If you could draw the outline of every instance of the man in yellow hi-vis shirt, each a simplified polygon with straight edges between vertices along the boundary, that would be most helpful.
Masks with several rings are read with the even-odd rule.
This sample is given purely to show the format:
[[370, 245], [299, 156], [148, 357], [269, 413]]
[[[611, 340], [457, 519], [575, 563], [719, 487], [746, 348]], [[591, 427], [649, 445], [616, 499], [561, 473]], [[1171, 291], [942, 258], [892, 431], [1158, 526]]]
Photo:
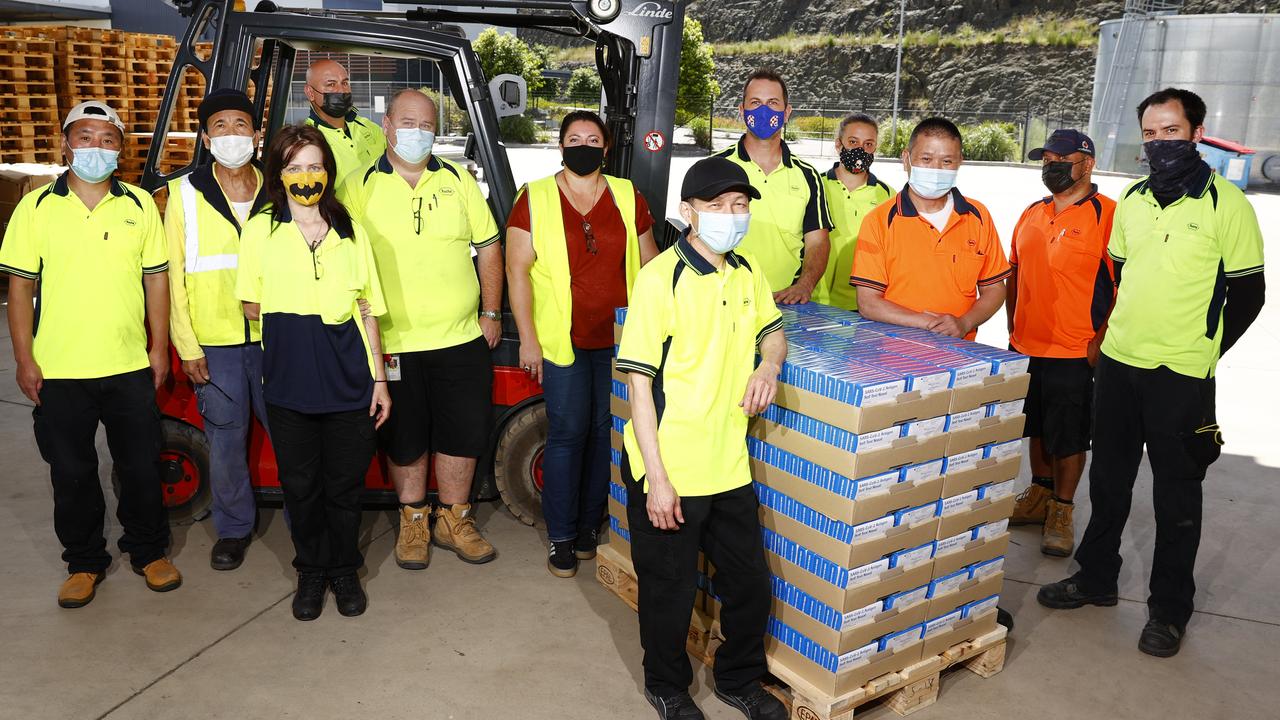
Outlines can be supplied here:
[[170, 262], [170, 333], [186, 376], [194, 383], [210, 451], [208, 478], [213, 499], [211, 513], [218, 539], [211, 551], [211, 568], [229, 571], [241, 566], [257, 513], [247, 459], [247, 443], [252, 411], [265, 426], [266, 412], [262, 394], [262, 353], [259, 322], [245, 319], [235, 288], [241, 229], [252, 213], [266, 202], [260, 170], [252, 163], [260, 138], [249, 97], [242, 92], [224, 87], [205, 97], [198, 111], [203, 140], [215, 160], [169, 183], [169, 199], [165, 220]]
[[354, 105], [348, 71], [336, 61], [325, 59], [314, 62], [307, 70], [304, 92], [311, 106], [311, 113], [305, 122], [318, 128], [324, 136], [334, 156], [337, 174], [335, 190], [341, 190], [341, 184], [349, 174], [372, 163], [386, 150], [386, 141], [379, 125], [359, 115]]
[[[63, 123], [62, 151], [71, 168], [51, 184], [27, 194], [16, 207], [0, 248], [0, 270], [9, 274], [8, 317], [20, 390], [33, 403], [34, 433], [42, 457], [50, 466], [54, 505], [54, 526], [69, 574], [57, 594], [60, 607], [77, 608], [90, 603], [111, 562], [104, 533], [105, 504], [94, 440], [102, 423], [120, 483], [117, 518], [124, 531], [118, 545], [152, 591], [163, 592], [178, 588], [183, 578], [166, 558], [170, 537], [157, 461], [161, 448], [161, 431], [154, 390], [168, 377], [168, 263], [160, 217], [149, 193], [113, 178], [125, 128], [115, 111], [102, 102], [87, 101], [73, 108]], [[39, 331], [36, 335], [34, 297], [38, 282], [40, 290]]]

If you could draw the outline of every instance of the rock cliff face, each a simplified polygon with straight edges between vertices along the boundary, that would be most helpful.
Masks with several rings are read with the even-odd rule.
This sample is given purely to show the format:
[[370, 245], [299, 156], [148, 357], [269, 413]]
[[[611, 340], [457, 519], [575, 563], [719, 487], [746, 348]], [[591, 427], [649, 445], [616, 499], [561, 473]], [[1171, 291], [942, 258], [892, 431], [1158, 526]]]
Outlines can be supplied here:
[[[712, 42], [765, 39], [790, 33], [801, 34], [824, 32], [835, 34], [896, 33], [900, 0], [696, 0], [690, 5], [690, 14], [701, 21], [706, 39]], [[1047, 14], [1086, 19], [1095, 22], [1123, 16], [1124, 0], [937, 0], [933, 2], [907, 2], [906, 28], [911, 29], [934, 29], [945, 32], [953, 31], [966, 24], [981, 30], [998, 28], [1021, 18]], [[1180, 12], [1199, 14], [1225, 12], [1261, 12], [1269, 6], [1262, 0], [1187, 0]]]

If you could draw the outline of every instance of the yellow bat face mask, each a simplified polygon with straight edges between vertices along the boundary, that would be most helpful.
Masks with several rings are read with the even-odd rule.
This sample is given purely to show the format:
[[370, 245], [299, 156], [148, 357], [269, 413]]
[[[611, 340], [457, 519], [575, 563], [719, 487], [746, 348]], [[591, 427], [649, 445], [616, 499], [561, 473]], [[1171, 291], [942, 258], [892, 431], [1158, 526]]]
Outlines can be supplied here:
[[287, 193], [295, 201], [304, 206], [312, 206], [319, 202], [324, 192], [328, 178], [326, 170], [311, 172], [282, 173], [281, 178]]

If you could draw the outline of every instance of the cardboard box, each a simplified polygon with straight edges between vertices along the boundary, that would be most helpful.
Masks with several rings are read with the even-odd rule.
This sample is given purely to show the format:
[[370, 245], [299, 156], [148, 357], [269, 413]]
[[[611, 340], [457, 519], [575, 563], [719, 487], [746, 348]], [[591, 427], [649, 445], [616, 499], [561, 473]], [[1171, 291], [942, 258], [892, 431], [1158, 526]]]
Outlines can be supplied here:
[[1027, 373], [1012, 376], [994, 375], [983, 378], [981, 383], [965, 387], [953, 389], [949, 413], [958, 413], [979, 408], [992, 403], [1001, 403], [1025, 398], [1029, 387], [1030, 377]]
[[613, 333], [615, 345], [616, 346], [620, 345], [622, 340], [623, 330], [623, 325], [621, 324], [615, 323], [613, 327]]
[[943, 435], [922, 439], [915, 437], [902, 438], [892, 441], [891, 446], [862, 453], [849, 452], [763, 418], [753, 418], [748, 428], [749, 434], [767, 443], [788, 451], [850, 479], [855, 479], [879, 474], [889, 470], [942, 457], [947, 443], [947, 436]]
[[[775, 596], [773, 603], [773, 615], [783, 622], [836, 655], [843, 655], [866, 645], [887, 634], [893, 633], [924, 622], [928, 609], [927, 601], [889, 610], [880, 610], [872, 615], [869, 622], [849, 627], [834, 627], [818, 619], [794, 604]], [[831, 615], [830, 608], [825, 606], [819, 614]], [[883, 601], [878, 600], [868, 605], [882, 605]], [[803, 604], [811, 606], [811, 602], [802, 602]], [[835, 617], [843, 617], [838, 612]]]
[[1018, 476], [1021, 464], [1021, 457], [998, 460], [991, 458], [981, 459], [968, 469], [944, 475], [941, 494], [944, 498], [960, 494], [982, 485], [1013, 479]]
[[812, 508], [820, 508], [823, 514], [833, 519], [853, 525], [873, 520], [901, 509], [914, 507], [938, 499], [944, 479], [940, 477], [916, 483], [903, 481], [893, 485], [888, 493], [879, 494], [860, 500], [849, 498], [831, 491], [752, 457], [750, 461], [752, 474], [755, 480], [781, 492]]
[[997, 610], [993, 607], [984, 612], [959, 619], [952, 625], [950, 630], [925, 638], [922, 649], [922, 659], [941, 654], [956, 644], [975, 639], [995, 629], [997, 616]]
[[999, 536], [988, 540], [970, 540], [962, 545], [959, 551], [939, 555], [935, 553], [934, 564], [934, 574], [939, 577], [948, 575], [964, 568], [999, 557], [1007, 555], [1009, 549], [1011, 537], [1010, 533], [1006, 532]]
[[622, 399], [612, 394], [610, 396], [610, 410], [612, 415], [628, 420], [631, 418], [629, 401]]
[[928, 618], [935, 618], [948, 614], [964, 605], [1001, 593], [1004, 576], [1002, 571], [981, 580], [971, 579], [964, 582], [954, 591], [933, 597], [929, 601], [929, 610], [927, 614]]
[[622, 527], [617, 518], [610, 517], [610, 529], [608, 545], [614, 548], [629, 562], [631, 557], [630, 536], [629, 529]]
[[952, 402], [950, 389], [928, 394], [912, 391], [900, 394], [890, 403], [869, 407], [857, 407], [828, 398], [785, 383], [779, 383], [775, 402], [787, 408], [855, 433], [878, 430], [912, 420], [936, 417], [947, 413]]
[[851, 545], [816, 530], [770, 508], [762, 506], [760, 512], [761, 522], [763, 526], [845, 568], [856, 568], [895, 552], [920, 546], [935, 539], [938, 521], [936, 517], [913, 526], [892, 527], [884, 537]]
[[1016, 500], [1012, 495], [993, 502], [986, 499], [981, 499], [974, 503], [969, 511], [940, 519], [938, 534], [938, 539], [948, 538], [981, 524], [1010, 517]]
[[915, 588], [928, 583], [932, 575], [932, 562], [927, 562], [917, 567], [905, 570], [901, 568], [888, 569], [885, 559], [884, 569], [871, 580], [852, 588], [847, 588], [834, 584], [769, 550], [766, 554], [766, 559], [773, 574], [800, 588], [820, 602], [842, 613], [864, 608], [873, 602], [890, 594]]
[[626, 507], [611, 496], [608, 499], [608, 512], [611, 519], [616, 520], [618, 526], [629, 531], [629, 526]]
[[986, 417], [979, 420], [976, 427], [949, 432], [945, 455], [950, 456], [966, 452], [988, 444], [1010, 441], [1021, 438], [1024, 430], [1026, 415], [1019, 414], [1007, 417]]
[[[765, 635], [766, 654], [772, 671], [785, 680], [792, 675], [808, 683], [816, 690], [831, 696], [847, 694], [871, 680], [887, 673], [900, 671], [922, 659], [923, 640], [894, 652], [873, 652], [860, 661], [836, 672], [832, 672], [805, 657], [786, 643], [772, 635]], [[777, 665], [783, 669], [774, 670]]]

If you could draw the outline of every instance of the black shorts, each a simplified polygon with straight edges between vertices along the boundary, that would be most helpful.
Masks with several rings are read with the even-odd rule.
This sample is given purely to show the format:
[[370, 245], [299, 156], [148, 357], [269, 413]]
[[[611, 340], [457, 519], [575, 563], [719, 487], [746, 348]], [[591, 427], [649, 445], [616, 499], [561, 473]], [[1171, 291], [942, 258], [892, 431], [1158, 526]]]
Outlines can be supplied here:
[[1040, 438], [1045, 452], [1056, 457], [1065, 457], [1090, 450], [1092, 429], [1093, 369], [1085, 358], [1062, 359], [1031, 357], [1029, 366], [1030, 384], [1024, 410], [1026, 416], [1025, 437]]
[[391, 380], [392, 373], [388, 372], [388, 386], [392, 403], [390, 418], [379, 431], [379, 445], [392, 462], [398, 465], [409, 465], [428, 452], [478, 459], [486, 450], [492, 414], [491, 401], [493, 371], [490, 350], [484, 336], [451, 348], [397, 354], [400, 380]]

